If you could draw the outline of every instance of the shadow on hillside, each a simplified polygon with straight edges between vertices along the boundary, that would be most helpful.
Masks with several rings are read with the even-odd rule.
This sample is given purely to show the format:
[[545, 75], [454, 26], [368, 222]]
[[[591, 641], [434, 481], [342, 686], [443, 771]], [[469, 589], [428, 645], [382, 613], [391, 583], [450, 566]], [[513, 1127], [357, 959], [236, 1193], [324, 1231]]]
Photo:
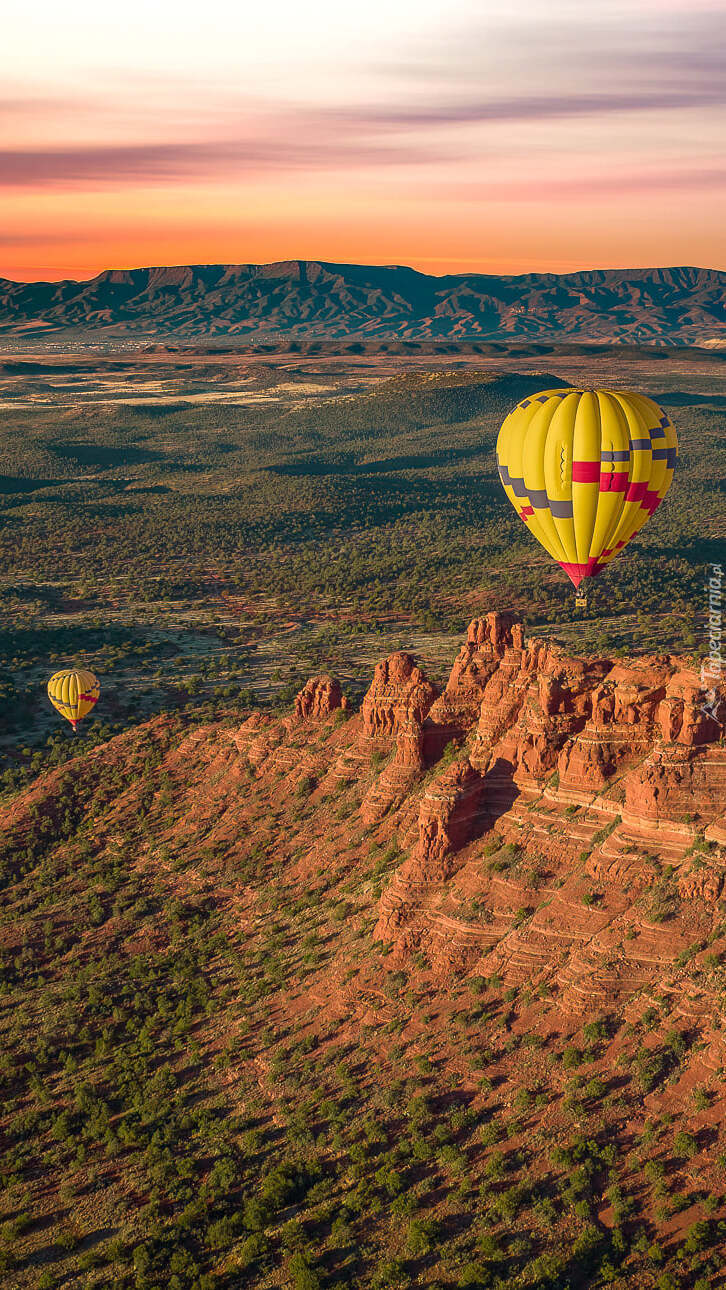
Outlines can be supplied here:
[[121, 446], [112, 446], [88, 442], [68, 442], [48, 445], [50, 451], [59, 457], [77, 462], [82, 466], [112, 467], [155, 462], [165, 459], [163, 454], [154, 450], [142, 448], [135, 444], [129, 444]]
[[483, 811], [487, 819], [488, 827], [492, 827], [500, 817], [507, 813], [520, 795], [520, 791], [513, 778], [514, 767], [512, 763], [498, 756], [484, 776], [484, 786]]
[[68, 480], [64, 478], [50, 479], [39, 479], [24, 477], [0, 475], [0, 494], [24, 493], [67, 484]]
[[351, 474], [363, 475], [394, 472], [398, 470], [435, 468], [474, 457], [481, 458], [481, 448], [477, 446], [468, 446], [457, 449], [450, 449], [435, 453], [407, 455], [387, 458], [370, 462], [360, 462], [348, 457], [332, 461], [306, 459], [285, 463], [274, 464], [265, 468], [268, 473], [286, 476], [305, 476]]
[[704, 405], [719, 408], [726, 408], [726, 395], [692, 393], [685, 391], [674, 391], [653, 396], [656, 402], [665, 406], [675, 406], [679, 407]]

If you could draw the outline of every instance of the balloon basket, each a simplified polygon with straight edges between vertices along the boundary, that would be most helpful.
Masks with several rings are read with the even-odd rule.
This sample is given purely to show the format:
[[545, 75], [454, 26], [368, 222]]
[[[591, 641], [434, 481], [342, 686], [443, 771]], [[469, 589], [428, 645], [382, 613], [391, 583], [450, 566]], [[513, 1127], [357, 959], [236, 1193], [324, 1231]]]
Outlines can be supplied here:
[[588, 602], [586, 596], [576, 595], [575, 598], [575, 609], [587, 609]]

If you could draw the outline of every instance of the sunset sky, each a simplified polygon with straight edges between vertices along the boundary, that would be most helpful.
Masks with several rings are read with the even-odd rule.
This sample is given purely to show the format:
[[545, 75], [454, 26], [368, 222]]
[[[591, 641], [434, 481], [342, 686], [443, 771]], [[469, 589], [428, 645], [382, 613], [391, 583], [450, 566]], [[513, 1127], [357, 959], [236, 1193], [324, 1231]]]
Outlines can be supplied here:
[[367, 0], [354, 8], [336, 0], [235, 0], [129, 0], [113, 6], [100, 0], [10, 2], [4, 7], [0, 72], [0, 275], [21, 279], [87, 277], [104, 268], [161, 264], [264, 261], [297, 258], [411, 264], [431, 273], [693, 264], [726, 269], [726, 15], [723, 0], [589, 0]]

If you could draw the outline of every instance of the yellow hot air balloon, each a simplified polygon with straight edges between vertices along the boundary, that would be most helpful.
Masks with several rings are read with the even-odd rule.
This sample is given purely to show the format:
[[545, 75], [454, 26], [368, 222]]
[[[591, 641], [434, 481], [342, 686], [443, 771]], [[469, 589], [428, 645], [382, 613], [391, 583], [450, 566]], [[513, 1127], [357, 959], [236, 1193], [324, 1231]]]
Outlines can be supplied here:
[[670, 488], [678, 452], [676, 433], [668, 417], [652, 399], [634, 392], [602, 389], [567, 388], [545, 391], [522, 400], [505, 419], [499, 432], [496, 451], [501, 482], [510, 501], [537, 540], [563, 568], [575, 586], [599, 573], [627, 544], [651, 516]]
[[78, 722], [90, 712], [99, 698], [100, 688], [99, 681], [89, 669], [67, 669], [56, 672], [49, 680], [47, 689], [50, 701], [63, 717], [70, 721], [75, 732]]

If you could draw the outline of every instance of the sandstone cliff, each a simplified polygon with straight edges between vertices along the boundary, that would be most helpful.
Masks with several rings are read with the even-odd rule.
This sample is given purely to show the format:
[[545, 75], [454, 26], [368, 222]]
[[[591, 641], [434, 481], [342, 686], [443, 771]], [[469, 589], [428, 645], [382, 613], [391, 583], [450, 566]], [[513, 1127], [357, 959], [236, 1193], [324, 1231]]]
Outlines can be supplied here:
[[[624, 661], [573, 658], [541, 641], [524, 641], [523, 627], [509, 615], [491, 614], [473, 623], [445, 690], [430, 708], [424, 727], [429, 781], [420, 800], [416, 838], [382, 897], [375, 936], [391, 943], [398, 957], [423, 951], [439, 969], [498, 973], [511, 982], [551, 977], [565, 1007], [572, 1009], [637, 991], [682, 947], [674, 919], [660, 918], [670, 901], [719, 898], [723, 860], [719, 819], [726, 799], [726, 750], [723, 742], [726, 707], [723, 694], [710, 704], [697, 671], [676, 658], [652, 657]], [[453, 766], [437, 764], [445, 738], [464, 744]], [[657, 892], [648, 911], [638, 894], [651, 889]]]
[[[726, 1205], [723, 1194], [726, 1043], [726, 758], [724, 693], [704, 693], [697, 671], [683, 658], [579, 659], [526, 635], [512, 616], [491, 614], [474, 622], [441, 694], [408, 652], [381, 661], [359, 711], [347, 704], [335, 677], [311, 677], [289, 713], [166, 714], [91, 748], [69, 741], [70, 758], [0, 801], [3, 990], [17, 1062], [5, 1065], [5, 1089], [19, 1113], [16, 1144], [25, 1142], [29, 1114], [66, 1186], [65, 1122], [76, 1115], [74, 1051], [94, 1088], [106, 1087], [90, 1062], [117, 1058], [128, 1051], [133, 1071], [145, 1051], [155, 1098], [162, 1059], [211, 1126], [199, 1179], [211, 1176], [220, 1141], [242, 1145], [250, 1180], [232, 1196], [233, 1214], [259, 1193], [259, 1179], [309, 1142], [335, 1190], [292, 1225], [274, 1214], [267, 1240], [286, 1234], [278, 1262], [287, 1281], [289, 1231], [325, 1232], [352, 1179], [360, 1247], [369, 1242], [379, 1214], [386, 1257], [375, 1285], [400, 1283], [388, 1244], [404, 1210], [387, 1208], [403, 1174], [440, 1232], [461, 1228], [462, 1195], [507, 1251], [496, 1282], [525, 1285], [716, 1286], [726, 1255]], [[36, 1150], [13, 1159], [27, 1166], [21, 1190], [8, 1174], [6, 1192], [43, 1219], [25, 1236], [29, 1287], [48, 1252], [48, 1219], [66, 1221], [67, 1202], [49, 1187]], [[96, 1151], [94, 1177], [108, 1183], [103, 1214], [124, 1199], [114, 1186], [134, 1144], [116, 1127], [130, 1122], [111, 1105], [95, 1140], [82, 1120], [83, 1143]], [[449, 1260], [412, 1269], [430, 1285], [493, 1284], [488, 1260], [460, 1279], [462, 1248]], [[594, 1273], [582, 1260], [595, 1232], [605, 1254]], [[211, 1121], [193, 1080], [195, 1068], [214, 1097]], [[125, 969], [129, 983], [110, 1019], [112, 992]], [[573, 1177], [598, 1182], [584, 1206]], [[42, 1026], [42, 1044], [28, 1046], [26, 1021]], [[217, 1109], [227, 1104], [234, 1117], [229, 1140]], [[98, 1195], [84, 1212], [95, 1232]], [[217, 1218], [207, 1248], [218, 1258]], [[131, 1001], [144, 1025], [127, 1026]], [[325, 1283], [341, 1270], [333, 1260], [325, 1264]], [[149, 1164], [143, 1136], [138, 1177]], [[524, 1220], [509, 1207], [527, 1197]], [[265, 1245], [264, 1284], [273, 1276]]]
[[379, 844], [394, 841], [400, 857], [381, 893], [374, 934], [402, 964], [422, 955], [442, 980], [453, 973], [495, 974], [507, 983], [546, 982], [565, 1012], [578, 1012], [632, 997], [655, 981], [684, 947], [704, 909], [715, 908], [723, 888], [726, 785], [726, 697], [707, 693], [695, 668], [681, 658], [651, 656], [622, 660], [571, 657], [549, 642], [525, 638], [523, 623], [511, 614], [490, 613], [473, 621], [441, 694], [409, 653], [399, 652], [379, 663], [358, 714], [350, 714], [334, 678], [312, 678], [297, 697], [294, 718], [280, 721], [254, 714], [233, 736], [236, 747], [258, 774], [284, 774], [292, 784], [314, 780], [320, 802], [355, 787], [357, 797], [347, 828], [364, 828]]

